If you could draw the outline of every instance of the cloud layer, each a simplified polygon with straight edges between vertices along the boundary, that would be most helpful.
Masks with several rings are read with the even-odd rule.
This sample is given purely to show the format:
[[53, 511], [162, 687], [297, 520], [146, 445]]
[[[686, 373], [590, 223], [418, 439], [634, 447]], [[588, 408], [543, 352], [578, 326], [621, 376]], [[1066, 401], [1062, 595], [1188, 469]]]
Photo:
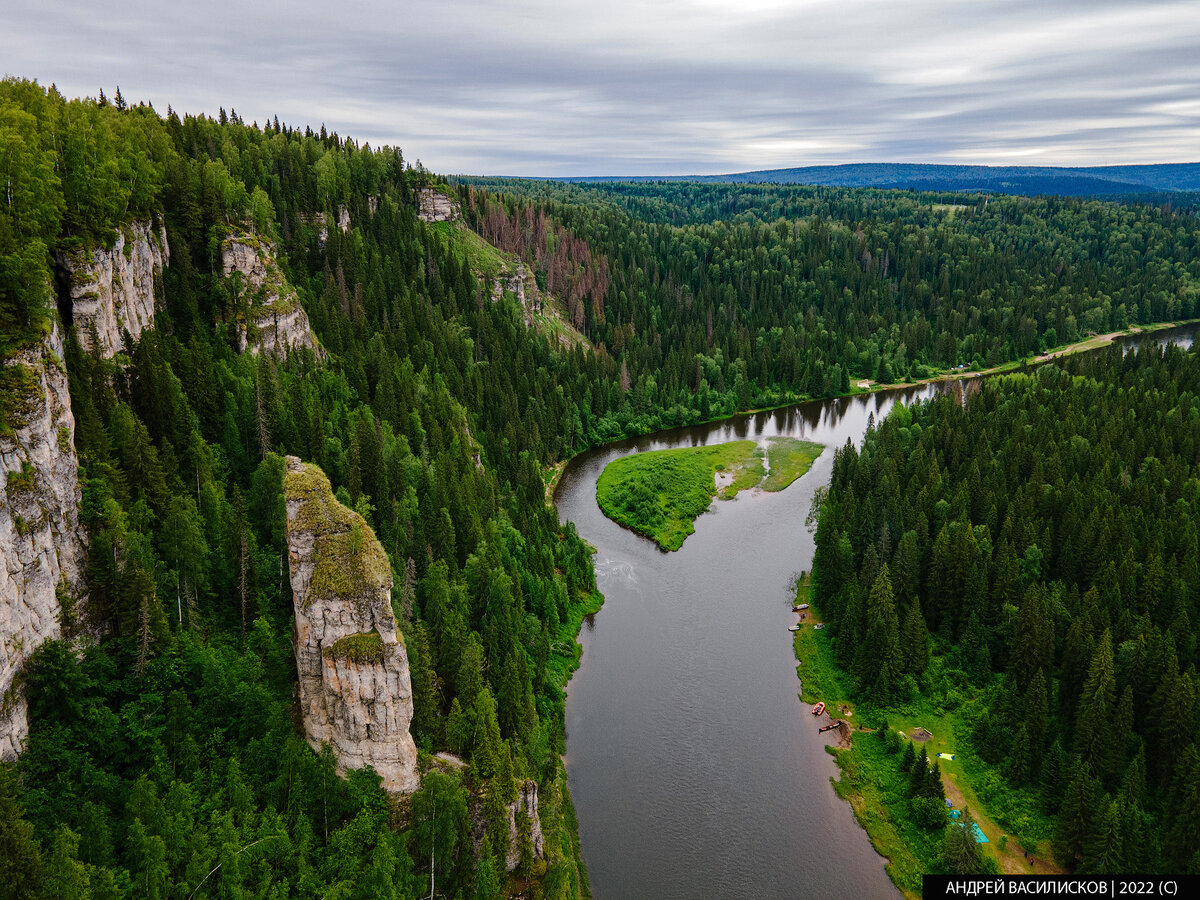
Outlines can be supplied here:
[[68, 97], [121, 87], [126, 97], [195, 113], [234, 108], [248, 121], [278, 115], [282, 122], [326, 127], [372, 143], [397, 145], [435, 171], [525, 175], [704, 174], [799, 165], [867, 161], [1076, 165], [1200, 160], [1200, 3], [1063, 0], [694, 0], [580, 2], [576, 0], [366, 0], [167, 4], [145, 0], [58, 0], [54, 3], [6, 3], [0, 61], [6, 73], [55, 83]]

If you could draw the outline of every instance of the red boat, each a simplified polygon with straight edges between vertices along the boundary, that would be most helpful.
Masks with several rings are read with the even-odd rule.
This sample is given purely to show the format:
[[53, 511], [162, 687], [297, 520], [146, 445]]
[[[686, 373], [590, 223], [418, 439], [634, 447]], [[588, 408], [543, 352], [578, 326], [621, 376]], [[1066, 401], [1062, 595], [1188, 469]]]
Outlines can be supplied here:
[[820, 716], [825, 710], [825, 702], [819, 702], [813, 707], [812, 714], [815, 716]]

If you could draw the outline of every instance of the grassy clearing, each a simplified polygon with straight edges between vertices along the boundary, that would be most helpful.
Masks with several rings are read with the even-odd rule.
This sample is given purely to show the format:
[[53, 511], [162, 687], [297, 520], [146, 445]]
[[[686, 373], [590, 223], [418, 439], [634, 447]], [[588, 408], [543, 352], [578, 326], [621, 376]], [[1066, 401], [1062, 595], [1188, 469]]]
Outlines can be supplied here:
[[808, 471], [824, 449], [823, 445], [788, 437], [777, 437], [769, 440], [768, 447], [769, 473], [760, 486], [763, 490], [773, 492], [783, 490]]
[[[676, 550], [694, 530], [694, 520], [708, 508], [714, 496], [731, 500], [739, 491], [757, 487], [770, 491], [781, 491], [806, 472], [824, 448], [820, 445], [791, 438], [770, 438], [765, 449], [749, 439], [710, 446], [651, 451], [619, 458], [607, 466], [597, 482], [597, 503], [608, 517], [656, 541], [663, 550]], [[769, 461], [769, 475], [763, 459]]]
[[460, 222], [443, 221], [429, 224], [428, 228], [430, 233], [436, 235], [442, 242], [458, 252], [466, 255], [472, 271], [490, 281], [504, 270], [515, 270], [516, 257], [503, 253]]
[[550, 339], [552, 343], [569, 349], [577, 345], [586, 348], [594, 348], [588, 338], [570, 324], [561, 300], [547, 293], [542, 293], [542, 311], [533, 314], [536, 327]]
[[[925, 697], [902, 707], [883, 710], [852, 703], [853, 681], [835, 662], [835, 641], [829, 629], [803, 628], [795, 634], [794, 645], [802, 688], [801, 699], [807, 703], [825, 702], [834, 717], [845, 717], [856, 729], [850, 750], [830, 748], [842, 773], [834, 791], [849, 802], [878, 852], [889, 859], [888, 874], [906, 897], [915, 898], [921, 894], [921, 874], [929, 871], [941, 848], [943, 832], [923, 829], [912, 817], [907, 790], [907, 776], [899, 770], [899, 754], [888, 754], [886, 744], [871, 731], [883, 723], [907, 739], [919, 725], [933, 736], [922, 744], [931, 760], [941, 753], [953, 754], [954, 760], [938, 759], [946, 794], [959, 810], [965, 807], [990, 841], [980, 849], [997, 860], [1001, 872], [1012, 874], [1044, 874], [1062, 871], [1052, 864], [1049, 846], [1051, 823], [1022, 793], [1008, 786], [998, 773], [975, 755], [965, 738], [972, 700], [953, 710], [936, 707]], [[809, 579], [805, 574], [797, 584], [797, 603], [811, 603]], [[804, 625], [822, 621], [819, 609], [810, 606]], [[1028, 846], [1038, 861], [1033, 869], [1022, 852]]]

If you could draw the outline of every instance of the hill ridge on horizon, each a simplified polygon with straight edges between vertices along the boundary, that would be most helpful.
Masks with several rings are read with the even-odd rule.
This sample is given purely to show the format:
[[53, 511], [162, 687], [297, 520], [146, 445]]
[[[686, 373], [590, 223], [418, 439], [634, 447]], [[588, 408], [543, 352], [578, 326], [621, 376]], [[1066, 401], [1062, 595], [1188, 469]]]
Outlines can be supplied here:
[[851, 163], [763, 169], [715, 175], [569, 176], [537, 179], [579, 183], [657, 182], [810, 184], [829, 186], [897, 188], [1027, 194], [1101, 195], [1158, 192], [1200, 191], [1200, 162], [1088, 166], [997, 166], [977, 164], [906, 163]]

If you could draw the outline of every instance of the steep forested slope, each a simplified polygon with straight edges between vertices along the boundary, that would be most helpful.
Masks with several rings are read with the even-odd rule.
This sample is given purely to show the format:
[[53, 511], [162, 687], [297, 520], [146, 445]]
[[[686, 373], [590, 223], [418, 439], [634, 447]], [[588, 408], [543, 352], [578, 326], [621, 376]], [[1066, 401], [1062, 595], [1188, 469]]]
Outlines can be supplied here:
[[[532, 258], [543, 258], [544, 221], [554, 221], [608, 263], [602, 274], [612, 285], [601, 306], [583, 306], [576, 324], [620, 359], [640, 401], [669, 408], [699, 404], [701, 416], [800, 395], [823, 396], [846, 391], [851, 377], [898, 381], [954, 367], [995, 365], [1094, 333], [1200, 315], [1200, 230], [1195, 216], [1144, 206], [1061, 199], [987, 198], [880, 191], [750, 185], [624, 184], [585, 187], [546, 182], [485, 181], [480, 190], [464, 190], [464, 211], [485, 235], [509, 230]], [[525, 201], [498, 203], [486, 191], [517, 192]], [[676, 409], [662, 423], [688, 421], [687, 409]]]
[[[443, 895], [489, 897], [525, 886], [549, 898], [587, 894], [561, 761], [563, 682], [578, 656], [572, 637], [597, 600], [586, 547], [544, 502], [550, 466], [597, 442], [797, 397], [846, 391], [850, 377], [904, 378], [968, 361], [1004, 361], [1094, 330], [1196, 314], [1198, 269], [1196, 220], [1167, 210], [1052, 201], [995, 200], [975, 208], [933, 207], [929, 195], [763, 188], [622, 188], [604, 193], [507, 183], [505, 195], [459, 187], [459, 207], [478, 237], [466, 243], [418, 216], [423, 189], [447, 187], [390, 148], [373, 149], [322, 131], [160, 113], [122, 98], [71, 101], [28, 81], [4, 80], [0, 94], [0, 437], [12, 442], [43, 395], [37, 373], [67, 371], [74, 424], [48, 428], [41, 449], [80, 474], [76, 515], [87, 542], [81, 585], [47, 586], [64, 639], [33, 648], [6, 634], [4, 718], [28, 697], [30, 730], [19, 762], [0, 766], [0, 888], [26, 896], [419, 896], [435, 875]], [[283, 483], [285, 454], [319, 467], [384, 548], [394, 582], [392, 601], [409, 663], [422, 788], [406, 800], [390, 797], [363, 771], [339, 779], [334, 754], [309, 750], [298, 713]], [[518, 298], [480, 277], [492, 251], [518, 255], [587, 340], [559, 342], [528, 326]], [[118, 273], [137, 270], [141, 303], [154, 294], [153, 316], [78, 316], [81, 305], [105, 302], [82, 271], [90, 258], [112, 296], [130, 287]], [[20, 513], [46, 479], [13, 455], [2, 506], [16, 534], [44, 526]], [[62, 361], [54, 350], [57, 322], [66, 338]]]
[[[540, 783], [545, 860], [534, 858], [528, 814], [519, 810], [517, 878], [534, 878], [547, 897], [587, 894], [561, 767], [563, 680], [575, 657], [571, 640], [592, 597], [591, 567], [582, 543], [545, 505], [541, 468], [563, 445], [513, 407], [562, 402], [556, 379], [603, 382], [603, 358], [553, 353], [547, 341], [524, 328], [510, 298], [491, 303], [464, 259], [429, 237], [413, 202], [427, 176], [407, 168], [397, 150], [375, 151], [331, 135], [156, 113], [148, 108], [65, 99], [30, 83], [0, 84], [4, 131], [3, 299], [0, 309], [5, 360], [37, 341], [54, 313], [56, 254], [106, 248], [132, 217], [164, 219], [171, 250], [152, 326], [116, 349], [70, 334], [66, 354], [83, 486], [79, 517], [87, 533], [86, 601], [64, 609], [65, 632], [82, 652], [51, 641], [28, 661], [15, 688], [29, 696], [31, 731], [19, 764], [0, 766], [3, 844], [22, 896], [308, 896], [409, 897], [428, 891], [431, 860], [443, 895], [496, 896], [505, 883], [513, 809], [522, 778]], [[395, 573], [394, 603], [412, 670], [414, 739], [424, 752], [454, 750], [470, 765], [438, 764], [409, 802], [390, 801], [364, 772], [337, 779], [332, 756], [310, 752], [295, 721], [291, 602], [283, 513], [283, 454], [295, 454], [328, 472], [340, 500], [361, 514], [382, 542]], [[320, 346], [239, 352], [259, 300], [222, 269], [223, 241], [248, 230], [279, 259], [271, 277], [294, 284]], [[72, 313], [69, 283], [58, 290], [67, 325]]]
[[812, 596], [835, 629], [837, 659], [853, 676], [860, 698], [898, 710], [962, 709], [960, 740], [989, 765], [993, 796], [1008, 784], [1006, 828], [1034, 830], [1026, 812], [1052, 817], [1055, 854], [1068, 866], [1099, 873], [1196, 871], [1200, 864], [1200, 716], [1196, 678], [1200, 575], [1200, 352], [1152, 348], [1123, 357], [1117, 349], [985, 383], [964, 407], [950, 397], [895, 412], [868, 434], [861, 451], [847, 445], [837, 455], [828, 496], [820, 506]]

